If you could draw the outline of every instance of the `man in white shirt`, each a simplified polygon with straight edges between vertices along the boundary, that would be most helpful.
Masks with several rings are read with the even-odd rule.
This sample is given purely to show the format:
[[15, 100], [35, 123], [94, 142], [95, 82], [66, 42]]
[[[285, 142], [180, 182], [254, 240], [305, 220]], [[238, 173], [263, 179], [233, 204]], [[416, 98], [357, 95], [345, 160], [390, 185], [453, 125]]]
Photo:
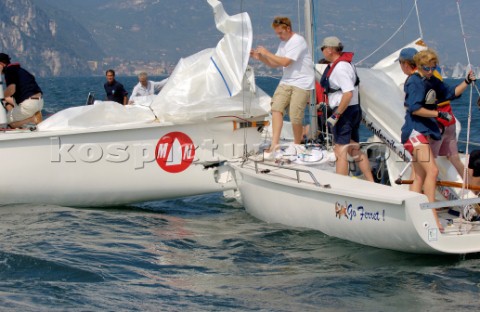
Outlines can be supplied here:
[[311, 92], [314, 88], [314, 75], [313, 62], [306, 42], [304, 38], [292, 31], [291, 20], [287, 17], [275, 17], [272, 23], [272, 27], [281, 41], [275, 54], [269, 51], [264, 46], [259, 46], [255, 49], [251, 51], [251, 57], [262, 62], [272, 68], [283, 67], [283, 76], [272, 98], [272, 143], [269, 151], [271, 154], [266, 154], [265, 158], [273, 158], [273, 154], [279, 143], [281, 131], [283, 126], [283, 113], [289, 107], [289, 115], [293, 131], [295, 144], [300, 144], [302, 139], [303, 129], [303, 119], [306, 106], [310, 99]]
[[331, 131], [335, 145], [334, 150], [336, 157], [336, 173], [343, 175], [349, 175], [349, 164], [347, 154], [351, 156], [355, 161], [368, 181], [373, 181], [373, 177], [369, 161], [367, 157], [361, 150], [359, 146], [359, 131], [362, 115], [360, 104], [358, 85], [359, 81], [354, 67], [351, 63], [353, 58], [353, 52], [343, 52], [343, 45], [337, 37], [332, 36], [324, 38], [321, 48], [323, 54], [326, 60], [330, 63], [325, 70], [321, 80], [321, 84], [324, 88], [328, 98], [329, 105], [332, 109], [333, 113], [327, 121]]
[[163, 87], [167, 83], [168, 78], [162, 80], [158, 82], [148, 80], [148, 76], [146, 72], [141, 72], [138, 76], [139, 82], [133, 89], [130, 99], [129, 104], [135, 104], [143, 98], [139, 97], [144, 97], [158, 93]]

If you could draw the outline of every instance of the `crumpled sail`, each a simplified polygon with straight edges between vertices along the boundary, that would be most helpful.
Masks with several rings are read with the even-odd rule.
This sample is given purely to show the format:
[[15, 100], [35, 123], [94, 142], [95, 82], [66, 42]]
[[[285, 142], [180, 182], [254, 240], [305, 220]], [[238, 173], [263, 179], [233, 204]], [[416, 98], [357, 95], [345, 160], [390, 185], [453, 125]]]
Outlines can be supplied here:
[[222, 4], [217, 0], [208, 0], [214, 11], [216, 26], [224, 35], [215, 48], [207, 49], [180, 60], [165, 86], [153, 102], [151, 106], [158, 119], [162, 122], [168, 121], [174, 123], [208, 119], [221, 116], [233, 115], [247, 117], [265, 115], [269, 113], [269, 98], [261, 89], [256, 89], [252, 70], [247, 68], [252, 41], [252, 29], [249, 15], [245, 12], [230, 17], [225, 11]]
[[97, 128], [112, 125], [127, 125], [153, 122], [157, 118], [164, 123], [189, 123], [222, 116], [250, 117], [267, 115], [270, 110], [270, 97], [262, 90], [255, 87], [255, 83], [253, 69], [248, 66], [249, 54], [252, 43], [252, 30], [251, 23], [248, 13], [243, 13], [232, 16], [226, 14], [221, 3], [217, 0], [208, 0], [214, 11], [216, 26], [224, 35], [215, 48], [205, 50], [186, 58], [180, 60], [165, 86], [157, 96], [145, 98], [141, 105], [129, 105], [125, 106], [107, 101], [95, 101], [94, 105], [73, 107], [58, 112], [38, 125], [40, 131], [52, 130]]
[[95, 101], [94, 105], [87, 105], [68, 108], [58, 112], [45, 120], [38, 125], [38, 129], [41, 131], [65, 130], [63, 129], [76, 130], [91, 128], [97, 129], [103, 126], [112, 125], [129, 125], [148, 122], [154, 122], [155, 116], [148, 107], [137, 105], [121, 105], [112, 101]]

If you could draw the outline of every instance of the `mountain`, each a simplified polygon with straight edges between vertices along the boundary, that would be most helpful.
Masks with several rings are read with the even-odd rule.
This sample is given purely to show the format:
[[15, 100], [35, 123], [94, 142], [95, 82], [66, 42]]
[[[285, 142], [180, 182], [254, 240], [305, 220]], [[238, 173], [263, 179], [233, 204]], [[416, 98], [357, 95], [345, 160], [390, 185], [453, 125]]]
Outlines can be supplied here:
[[95, 42], [89, 32], [67, 13], [51, 7], [38, 7], [33, 0], [0, 0], [0, 23], [2, 31], [0, 33], [0, 45], [1, 51], [11, 55], [12, 61], [21, 63], [33, 73], [40, 76], [79, 75], [91, 74], [91, 70], [86, 66], [88, 59], [98, 59], [103, 57], [103, 52]]
[[[141, 70], [157, 74], [168, 73], [180, 58], [214, 46], [221, 36], [215, 28], [211, 9], [206, 0], [21, 0], [0, 0], [0, 14], [2, 30], [0, 34], [0, 47], [32, 67], [41, 67], [40, 74], [47, 75], [103, 74], [105, 68], [115, 68], [120, 74], [129, 75]], [[317, 38], [315, 60], [322, 57], [319, 47], [324, 36], [336, 35], [342, 40], [347, 50], [355, 52], [355, 61], [361, 60], [383, 44], [383, 48], [362, 63], [371, 65], [402, 46], [420, 36], [419, 23], [413, 9], [414, 0], [317, 0], [315, 4]], [[448, 69], [458, 62], [467, 63], [456, 3], [450, 0], [418, 0], [421, 30], [428, 45], [440, 52], [440, 60]], [[303, 32], [303, 12], [298, 13], [298, 1], [288, 0], [222, 0], [229, 15], [245, 11], [251, 16], [254, 34], [253, 46], [262, 45], [274, 51], [279, 43], [269, 24], [276, 15], [291, 16], [295, 31]], [[458, 1], [461, 7], [471, 62], [477, 65], [480, 61], [480, 40], [475, 24], [480, 8], [475, 0]], [[263, 68], [258, 63], [253, 64], [265, 74], [279, 74]], [[15, 7], [15, 11], [5, 12], [4, 7]], [[408, 15], [409, 17], [403, 28], [397, 31]], [[395, 36], [387, 43], [388, 38], [396, 32]], [[7, 37], [14, 32], [15, 38]], [[36, 40], [41, 35], [42, 41]]]

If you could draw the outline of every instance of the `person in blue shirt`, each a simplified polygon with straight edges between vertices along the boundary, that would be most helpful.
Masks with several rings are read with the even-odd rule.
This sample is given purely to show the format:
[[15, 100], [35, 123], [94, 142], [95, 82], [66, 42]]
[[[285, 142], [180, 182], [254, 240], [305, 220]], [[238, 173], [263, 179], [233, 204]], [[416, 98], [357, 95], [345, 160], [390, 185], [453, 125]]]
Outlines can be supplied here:
[[128, 97], [127, 98], [128, 93], [122, 84], [115, 80], [115, 71], [112, 69], [110, 69], [106, 71], [106, 76], [107, 82], [104, 84], [104, 88], [106, 92], [106, 96], [107, 100], [116, 102], [123, 105], [126, 105]]
[[[455, 87], [449, 86], [445, 84], [433, 75], [438, 63], [438, 56], [433, 50], [427, 49], [417, 53], [412, 57], [418, 70], [409, 75], [404, 85], [405, 97], [405, 104], [406, 111], [405, 122], [401, 130], [401, 140], [405, 147], [412, 155], [412, 163], [415, 176], [413, 183], [410, 190], [425, 194], [430, 202], [435, 202], [435, 196], [436, 184], [438, 173], [438, 168], [429, 141], [441, 139], [441, 133], [437, 122], [437, 118], [449, 121], [454, 117], [447, 112], [438, 111], [436, 103], [438, 103], [437, 96], [441, 97], [444, 100], [450, 100], [458, 97], [475, 78], [474, 74], [470, 73], [467, 77], [464, 82]], [[436, 218], [439, 229], [443, 229], [437, 218], [436, 210], [434, 214]]]

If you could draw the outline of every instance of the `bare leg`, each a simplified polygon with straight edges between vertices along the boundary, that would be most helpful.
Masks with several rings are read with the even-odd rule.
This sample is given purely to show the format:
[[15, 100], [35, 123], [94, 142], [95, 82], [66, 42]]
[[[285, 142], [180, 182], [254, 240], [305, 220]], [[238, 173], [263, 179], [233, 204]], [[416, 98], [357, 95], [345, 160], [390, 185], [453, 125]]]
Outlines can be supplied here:
[[35, 115], [33, 116], [23, 120], [10, 123], [9, 126], [12, 128], [19, 128], [23, 126], [24, 124], [31, 123], [35, 123]]
[[464, 165], [461, 160], [458, 153], [447, 157], [449, 160], [453, 165], [459, 174], [463, 179], [464, 169]]
[[282, 128], [283, 126], [283, 115], [281, 112], [277, 111], [272, 111], [272, 142], [269, 152], [274, 152], [277, 147], [278, 147]]
[[[424, 193], [427, 197], [429, 202], [435, 202], [435, 197], [436, 183], [438, 175], [438, 168], [435, 162], [435, 159], [431, 150], [429, 144], [421, 144], [414, 152], [414, 163], [416, 178], [423, 175], [424, 179], [423, 187]], [[443, 232], [443, 227], [439, 221], [437, 211], [433, 208], [432, 212], [436, 221], [439, 230]]]
[[348, 161], [347, 154], [348, 150], [346, 145], [335, 144], [334, 148], [334, 152], [336, 157], [336, 173], [339, 174], [344, 175], [348, 175], [348, 169], [349, 171], [348, 165]]
[[360, 150], [359, 145], [357, 142], [351, 141], [351, 145], [349, 148], [349, 154], [353, 157], [355, 161], [358, 165], [366, 180], [372, 182], [374, 181], [369, 160], [368, 159], [364, 153]]
[[[414, 182], [410, 185], [409, 190], [415, 192], [419, 193], [423, 193], [422, 189], [425, 177], [425, 173], [422, 167], [418, 165], [419, 166], [416, 166], [412, 164], [412, 170], [411, 179]], [[415, 163], [417, 162], [412, 162]]]
[[301, 124], [293, 124], [292, 122], [292, 126], [294, 137], [294, 143], [297, 144], [301, 144], [301, 142], [303, 134], [303, 125]]

